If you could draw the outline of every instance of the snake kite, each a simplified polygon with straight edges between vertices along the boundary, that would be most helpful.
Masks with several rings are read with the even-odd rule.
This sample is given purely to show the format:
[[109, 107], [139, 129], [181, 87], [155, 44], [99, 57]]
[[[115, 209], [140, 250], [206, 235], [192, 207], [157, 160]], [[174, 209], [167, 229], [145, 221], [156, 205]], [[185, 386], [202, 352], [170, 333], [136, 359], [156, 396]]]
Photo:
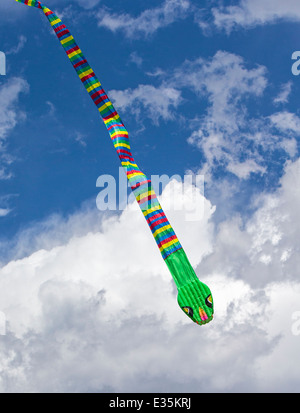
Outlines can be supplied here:
[[200, 325], [209, 323], [213, 318], [213, 301], [211, 292], [208, 286], [199, 280], [187, 256], [161, 206], [153, 189], [151, 181], [139, 168], [132, 155], [127, 131], [119, 115], [110, 101], [101, 84], [70, 32], [57, 15], [39, 1], [35, 0], [15, 0], [19, 2], [42, 10], [49, 21], [56, 35], [80, 79], [97, 108], [104, 122], [125, 172], [132, 190], [156, 242], [162, 256], [172, 275], [178, 291], [177, 300], [180, 307], [194, 322]]

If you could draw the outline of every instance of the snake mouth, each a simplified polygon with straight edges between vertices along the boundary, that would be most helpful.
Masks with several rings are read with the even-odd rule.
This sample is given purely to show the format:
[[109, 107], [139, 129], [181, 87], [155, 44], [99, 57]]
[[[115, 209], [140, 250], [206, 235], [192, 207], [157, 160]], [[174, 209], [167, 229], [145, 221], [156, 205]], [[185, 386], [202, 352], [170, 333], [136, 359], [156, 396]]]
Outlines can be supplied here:
[[208, 317], [207, 318], [207, 319], [200, 322], [196, 320], [194, 321], [199, 325], [203, 325], [208, 323], [213, 319], [213, 315], [212, 315]]
[[205, 324], [209, 322], [213, 319], [213, 315], [211, 315], [209, 316], [200, 306], [198, 310], [199, 312], [200, 319], [199, 321], [194, 318], [194, 310], [191, 308], [193, 307], [185, 306], [181, 308], [193, 321], [199, 325], [201, 325]]

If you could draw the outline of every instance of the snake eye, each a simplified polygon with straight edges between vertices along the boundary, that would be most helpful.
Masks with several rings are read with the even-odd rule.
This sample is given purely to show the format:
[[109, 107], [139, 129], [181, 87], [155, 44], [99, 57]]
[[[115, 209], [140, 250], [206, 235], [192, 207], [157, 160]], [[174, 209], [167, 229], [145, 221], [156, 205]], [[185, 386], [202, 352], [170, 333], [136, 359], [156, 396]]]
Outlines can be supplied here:
[[185, 306], [186, 307], [182, 307], [183, 311], [185, 311], [187, 314], [188, 315], [191, 317], [193, 317], [193, 309], [191, 307]]
[[212, 304], [213, 304], [212, 300], [212, 296], [211, 294], [207, 296], [205, 300], [205, 304], [210, 308], [212, 308]]

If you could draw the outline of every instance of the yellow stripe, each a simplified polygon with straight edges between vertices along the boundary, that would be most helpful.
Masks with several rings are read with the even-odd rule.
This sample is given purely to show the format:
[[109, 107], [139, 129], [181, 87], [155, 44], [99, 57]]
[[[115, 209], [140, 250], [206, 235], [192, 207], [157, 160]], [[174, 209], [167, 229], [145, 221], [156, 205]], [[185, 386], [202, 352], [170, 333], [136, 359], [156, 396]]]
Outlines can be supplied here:
[[100, 86], [101, 86], [100, 82], [98, 82], [94, 84], [85, 90], [87, 90], [87, 92], [89, 92], [94, 89]]
[[165, 226], [160, 228], [153, 233], [154, 238], [157, 234], [158, 234], [168, 229], [171, 229], [172, 228], [171, 225], [167, 225]]
[[51, 23], [51, 26], [53, 26], [58, 23], [62, 21], [58, 18], [57, 19], [49, 23]]
[[112, 120], [116, 120], [116, 121], [120, 119], [119, 115], [118, 114], [114, 116], [109, 118], [110, 119], [104, 120], [104, 122], [105, 124], [111, 122]]
[[71, 34], [70, 36], [62, 40], [61, 39], [61, 43], [62, 45], [72, 40], [74, 40], [73, 36]]
[[106, 108], [107, 107], [112, 106], [112, 103], [109, 101], [105, 103], [99, 108], [98, 109], [100, 112]]
[[149, 209], [150, 210], [143, 211], [143, 213], [145, 217], [149, 214], [153, 212], [161, 209], [161, 208], [160, 204], [159, 206], [156, 206]]
[[128, 132], [119, 130], [120, 131], [114, 132], [110, 134], [111, 138], [115, 138], [113, 137], [119, 134], [123, 134], [127, 136], [128, 136]]
[[138, 201], [139, 201], [151, 195], [155, 195], [154, 191], [152, 190], [151, 190], [137, 196], [136, 199]]
[[80, 74], [79, 73], [79, 78], [81, 79], [86, 76], [92, 73], [93, 71], [93, 69], [89, 68], [91, 69], [89, 69], [84, 72]]
[[129, 175], [131, 180], [132, 176], [133, 177], [141, 175], [145, 175], [141, 172], [134, 171], [136, 172], [132, 173], [130, 173], [126, 176], [128, 177]]
[[168, 247], [176, 243], [177, 243], [178, 239], [177, 238], [175, 239], [170, 241], [170, 242], [163, 244], [163, 246], [159, 248], [160, 250], [161, 251], [162, 251]]
[[131, 166], [138, 167], [137, 165], [128, 161], [121, 161], [121, 163], [123, 167], [131, 165]]
[[44, 13], [46, 13], [50, 11], [52, 11], [46, 7], [43, 8]]
[[114, 145], [115, 148], [121, 147], [124, 147], [130, 149], [130, 145], [123, 143], [117, 143], [115, 144]]
[[74, 56], [83, 52], [79, 49], [75, 51], [68, 55], [69, 59], [70, 59]]

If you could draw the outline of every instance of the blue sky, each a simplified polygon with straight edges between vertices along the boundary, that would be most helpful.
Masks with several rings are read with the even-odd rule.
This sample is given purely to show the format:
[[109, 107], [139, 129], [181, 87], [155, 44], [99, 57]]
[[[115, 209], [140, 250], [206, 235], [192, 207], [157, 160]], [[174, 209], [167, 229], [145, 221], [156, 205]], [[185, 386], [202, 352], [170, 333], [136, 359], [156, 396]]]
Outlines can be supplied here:
[[[279, 112], [295, 111], [298, 83], [291, 71], [291, 53], [297, 49], [296, 24], [285, 22], [250, 29], [233, 29], [230, 33], [214, 27], [210, 8], [187, 2], [176, 2], [174, 10], [159, 2], [153, 2], [150, 9], [142, 2], [114, 2], [114, 9], [104, 2], [98, 7], [85, 10], [76, 2], [53, 5], [63, 14], [64, 20], [80, 45], [109, 95], [114, 101], [130, 134], [137, 162], [149, 174], [183, 175], [187, 169], [199, 170], [207, 163], [208, 154], [203, 153], [199, 137], [190, 145], [188, 139], [202, 129], [203, 119], [213, 106], [227, 105], [230, 99], [236, 100], [228, 111], [235, 112], [232, 126], [237, 131], [226, 130], [227, 126], [222, 124], [227, 116], [227, 107], [219, 108], [220, 122], [217, 128], [223, 128], [228, 144], [228, 160], [216, 155], [217, 149], [207, 149], [212, 158], [208, 162], [209, 171], [216, 179], [232, 181], [238, 186], [233, 204], [241, 192], [246, 194], [236, 207], [240, 210], [249, 203], [253, 192], [276, 186], [286, 159], [292, 157], [279, 147], [281, 138], [290, 139], [289, 133], [268, 124], [269, 117]], [[98, 176], [104, 173], [118, 176], [118, 161], [102, 123], [54, 36], [38, 11], [12, 3], [10, 13], [16, 12], [16, 19], [1, 24], [2, 50], [7, 53], [7, 76], [0, 79], [4, 87], [16, 78], [22, 82], [12, 104], [16, 115], [16, 126], [7, 131], [5, 154], [9, 159], [3, 162], [4, 176], [1, 193], [5, 208], [12, 211], [1, 220], [1, 235], [10, 237], [32, 221], [43, 219], [53, 213], [67, 214], [73, 211], [85, 200], [95, 198], [97, 191], [95, 183]], [[244, 162], [251, 157], [253, 163], [260, 157], [259, 166], [251, 165], [245, 180], [228, 170], [228, 162], [233, 168], [237, 162]], [[234, 83], [226, 91], [221, 91], [224, 80], [235, 75], [235, 70], [246, 85], [242, 94]], [[254, 135], [259, 132], [275, 135], [275, 145], [260, 149]], [[290, 92], [286, 102], [274, 104], [274, 100], [288, 83]], [[124, 24], [127, 13], [133, 21], [130, 26], [111, 31], [118, 24]], [[247, 133], [253, 122], [263, 122], [249, 133], [253, 136], [243, 138], [240, 134]], [[216, 77], [219, 81], [220, 89], [209, 90]], [[202, 7], [203, 22], [210, 26], [203, 31], [199, 26], [202, 22], [201, 11]], [[263, 136], [260, 146], [273, 139]], [[239, 149], [231, 142], [242, 138]], [[243, 116], [245, 125], [237, 125], [239, 116]], [[173, 94], [163, 99], [167, 89]], [[213, 132], [206, 128], [203, 132], [208, 135]], [[136, 96], [133, 100], [128, 99], [131, 93]], [[146, 21], [146, 12], [152, 17]], [[214, 115], [207, 115], [207, 121]]]
[[[226, 391], [247, 389], [276, 391], [276, 381], [266, 385], [272, 350], [277, 351], [283, 366], [288, 362], [283, 356], [287, 348], [294, 354], [297, 337], [291, 333], [292, 317], [298, 309], [299, 298], [297, 220], [299, 216], [299, 138], [300, 116], [298, 106], [300, 79], [292, 74], [292, 53], [300, 48], [300, 8], [297, 2], [260, 0], [218, 1], [171, 0], [137, 1], [64, 1], [48, 0], [45, 4], [61, 18], [73, 35], [118, 111], [129, 132], [133, 153], [140, 168], [148, 175], [184, 175], [191, 172], [204, 175], [206, 215], [194, 228], [185, 223], [183, 217], [172, 216], [177, 235], [184, 240], [198, 273], [211, 280], [221, 302], [219, 323], [207, 338], [202, 336], [206, 347], [213, 342], [218, 349], [224, 336], [234, 334], [233, 342], [245, 342], [246, 350], [239, 355], [243, 361], [252, 360], [259, 376], [255, 383], [252, 369], [243, 372], [242, 365], [236, 366], [238, 381], [225, 379], [234, 356], [234, 350], [223, 355], [218, 361], [206, 360], [205, 367], [220, 369], [220, 378], [210, 378], [209, 391]], [[74, 326], [66, 314], [66, 328], [63, 333], [50, 304], [52, 295], [59, 291], [60, 300], [83, 312], [92, 323], [92, 312], [86, 303], [103, 288], [108, 294], [107, 302], [126, 313], [131, 303], [125, 286], [113, 293], [114, 286], [127, 265], [120, 262], [131, 254], [124, 246], [124, 255], [114, 256], [113, 246], [122, 232], [136, 245], [125, 219], [139, 220], [131, 210], [124, 212], [118, 222], [118, 212], [109, 215], [97, 210], [96, 199], [99, 192], [95, 182], [100, 175], [107, 174], [119, 178], [119, 161], [103, 123], [42, 13], [10, 0], [2, 0], [0, 7], [0, 50], [7, 54], [6, 76], [0, 76], [0, 259], [3, 285], [11, 285], [4, 280], [8, 273], [17, 284], [28, 277], [34, 304], [28, 309], [21, 291], [4, 298], [3, 310], [9, 322], [10, 334], [21, 340], [33, 325], [43, 342], [47, 336], [47, 315], [51, 320], [54, 333], [66, 340]], [[139, 384], [138, 373], [125, 384], [126, 368], [119, 379], [111, 373], [107, 385], [114, 390], [148, 389], [156, 391], [155, 383], [167, 376], [166, 389], [173, 391], [180, 389], [180, 381], [169, 377], [170, 367], [166, 362], [161, 371], [154, 369], [145, 388]], [[145, 309], [145, 315], [162, 328], [162, 341], [180, 336], [180, 322], [192, 341], [195, 334], [178, 316], [168, 330], [168, 300], [157, 313]], [[265, 319], [276, 313], [280, 286], [286, 289], [291, 308], [286, 312], [287, 328], [284, 333], [274, 318], [260, 329], [251, 325], [257, 314], [253, 302]], [[105, 269], [99, 286], [94, 276], [70, 275], [67, 269], [75, 265], [66, 258], [74, 256], [76, 250], [95, 264], [86, 270], [92, 274], [97, 263]], [[149, 247], [153, 258], [154, 274], [161, 274], [166, 294], [175, 300], [168, 276], [163, 274], [151, 235], [144, 226], [135, 230]], [[93, 391], [95, 352], [87, 357], [86, 378], [67, 390]], [[20, 376], [18, 384], [24, 391], [33, 389], [46, 390], [34, 377], [34, 355], [26, 387]], [[108, 260], [87, 246], [90, 233], [97, 238], [93, 245], [111, 245], [103, 255], [121, 265], [112, 268]], [[293, 369], [293, 386], [288, 373], [282, 379], [283, 390], [299, 390], [299, 365]], [[232, 286], [236, 301], [221, 299], [223, 285]], [[250, 331], [254, 328], [253, 338], [260, 344], [261, 366], [253, 351]], [[138, 321], [125, 318], [115, 330], [122, 336], [126, 323], [133, 329]], [[237, 315], [225, 328], [222, 322], [233, 308]], [[51, 359], [45, 361], [50, 377], [49, 391], [56, 391], [52, 384]], [[244, 313], [234, 306], [243, 298], [247, 304]], [[127, 276], [134, 283], [138, 265], [143, 266], [142, 260]], [[63, 359], [66, 350], [58, 339], [57, 350]], [[24, 321], [12, 303], [15, 299], [24, 313]], [[105, 285], [106, 270], [112, 274], [112, 284]], [[66, 254], [54, 264], [51, 260], [53, 254]], [[69, 297], [67, 280], [74, 286], [74, 295]], [[76, 289], [81, 282], [87, 283], [86, 293]], [[159, 360], [160, 344], [156, 341], [152, 343]], [[105, 328], [107, 319], [100, 312], [97, 316]], [[275, 339], [281, 333], [285, 338], [276, 348]], [[194, 390], [205, 385], [196, 376]], [[36, 261], [43, 270], [41, 277], [34, 269]], [[100, 391], [104, 385], [100, 377], [95, 388]], [[145, 283], [150, 283], [152, 275], [146, 270]], [[142, 332], [141, 342], [149, 340], [148, 333]], [[156, 278], [153, 294], [161, 287]], [[189, 388], [190, 379], [186, 379], [182, 388]], [[267, 299], [263, 308], [259, 293]], [[174, 356], [180, 354], [179, 348], [173, 348]], [[3, 391], [10, 390], [4, 379]], [[87, 345], [95, 338], [87, 335]], [[83, 354], [72, 354], [74, 361]], [[82, 241], [81, 247], [74, 245], [78, 239]]]

